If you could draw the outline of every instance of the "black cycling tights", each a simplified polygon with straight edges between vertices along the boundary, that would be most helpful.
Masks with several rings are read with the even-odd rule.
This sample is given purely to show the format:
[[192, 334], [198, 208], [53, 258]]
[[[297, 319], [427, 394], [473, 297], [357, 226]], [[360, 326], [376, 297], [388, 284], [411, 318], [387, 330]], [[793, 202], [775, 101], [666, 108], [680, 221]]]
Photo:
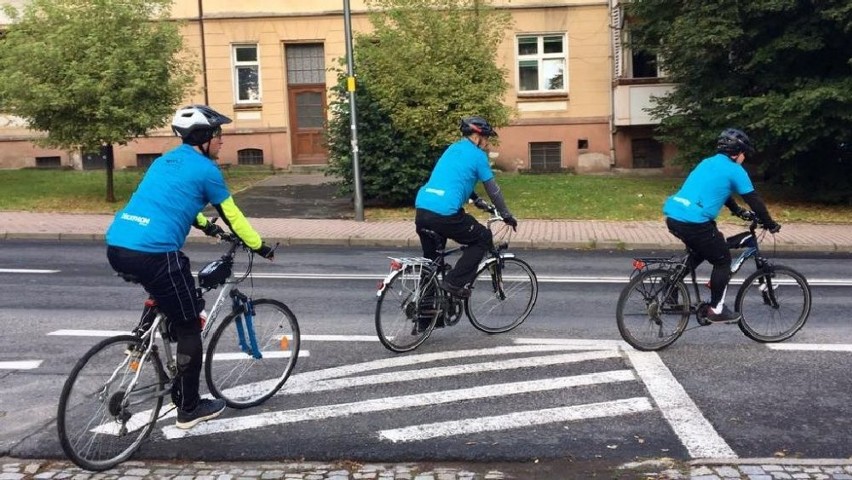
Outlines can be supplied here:
[[109, 263], [116, 272], [130, 274], [138, 278], [145, 289], [156, 301], [162, 312], [166, 314], [177, 336], [177, 359], [178, 375], [173, 386], [172, 398], [176, 406], [184, 410], [193, 410], [199, 401], [199, 384], [203, 353], [199, 317], [201, 309], [188, 259], [181, 251], [162, 253], [145, 253], [119, 247], [109, 246], [107, 252]]
[[682, 222], [668, 218], [666, 221], [669, 231], [694, 252], [691, 268], [695, 268], [705, 260], [709, 261], [713, 266], [710, 282], [711, 292], [710, 305], [716, 309], [721, 308], [731, 274], [731, 255], [724, 236], [718, 229], [715, 222], [693, 223]]

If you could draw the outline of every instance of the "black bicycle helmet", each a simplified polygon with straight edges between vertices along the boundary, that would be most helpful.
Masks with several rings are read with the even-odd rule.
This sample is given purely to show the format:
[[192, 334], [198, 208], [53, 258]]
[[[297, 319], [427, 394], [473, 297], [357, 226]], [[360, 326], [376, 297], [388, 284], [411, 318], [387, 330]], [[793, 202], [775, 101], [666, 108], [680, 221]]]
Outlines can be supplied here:
[[727, 128], [721, 132], [717, 140], [717, 152], [724, 153], [728, 155], [737, 155], [743, 152], [750, 155], [755, 152], [754, 146], [748, 136], [741, 130], [733, 128]]
[[179, 109], [174, 116], [172, 123], [172, 129], [177, 136], [181, 137], [183, 143], [194, 146], [202, 145], [210, 141], [212, 138], [221, 133], [221, 125], [232, 123], [232, 120], [209, 107], [204, 105], [191, 105]]
[[497, 133], [484, 118], [478, 116], [464, 117], [460, 122], [460, 131], [464, 136], [468, 136], [474, 133], [477, 133], [485, 137], [496, 137]]

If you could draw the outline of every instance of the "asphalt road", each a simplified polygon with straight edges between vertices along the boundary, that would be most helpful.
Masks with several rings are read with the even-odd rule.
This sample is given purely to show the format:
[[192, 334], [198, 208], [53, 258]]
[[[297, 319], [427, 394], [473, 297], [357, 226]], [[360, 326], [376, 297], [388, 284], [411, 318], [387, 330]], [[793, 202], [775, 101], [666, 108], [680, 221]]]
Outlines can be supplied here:
[[[808, 325], [780, 351], [748, 340], [736, 326], [714, 326], [690, 331], [663, 353], [640, 354], [621, 344], [614, 322], [615, 301], [629, 274], [631, 252], [518, 251], [535, 269], [541, 281], [541, 295], [531, 319], [507, 335], [485, 336], [466, 323], [438, 331], [413, 354], [399, 355], [387, 351], [376, 341], [373, 320], [376, 283], [387, 271], [388, 255], [411, 254], [393, 249], [312, 248], [282, 250], [275, 263], [259, 263], [253, 295], [281, 299], [298, 315], [304, 340], [296, 372], [280, 394], [256, 409], [227, 412], [220, 420], [183, 437], [165, 420], [137, 457], [224, 460], [303, 458], [311, 460], [355, 459], [365, 461], [433, 460], [522, 461], [570, 457], [582, 461], [669, 457], [684, 459], [716, 455], [748, 458], [778, 455], [843, 459], [852, 455], [852, 417], [848, 403], [850, 380], [852, 326], [848, 323], [849, 257], [786, 255], [777, 261], [795, 267], [814, 282], [814, 307]], [[107, 331], [128, 329], [137, 317], [142, 291], [111, 276], [102, 247], [91, 243], [4, 242], [0, 255], [0, 324], [3, 328], [0, 362], [39, 362], [34, 368], [0, 368], [0, 455], [39, 458], [61, 456], [53, 423], [59, 388], [76, 360]], [[220, 246], [190, 245], [187, 250], [196, 267], [217, 257]]]

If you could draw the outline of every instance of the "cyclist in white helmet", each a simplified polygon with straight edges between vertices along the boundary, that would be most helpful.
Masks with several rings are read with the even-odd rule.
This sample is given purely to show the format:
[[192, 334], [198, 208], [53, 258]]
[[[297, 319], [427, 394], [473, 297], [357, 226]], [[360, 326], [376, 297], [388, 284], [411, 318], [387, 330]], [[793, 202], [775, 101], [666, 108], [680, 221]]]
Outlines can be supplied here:
[[267, 259], [273, 259], [274, 250], [265, 244], [237, 207], [215, 162], [223, 143], [221, 126], [232, 122], [229, 118], [204, 105], [193, 105], [177, 110], [172, 122], [172, 128], [183, 144], [167, 152], [153, 162], [125, 207], [117, 212], [106, 234], [107, 256], [110, 264], [116, 272], [136, 278], [168, 317], [177, 338], [177, 360], [178, 374], [172, 388], [172, 398], [178, 410], [176, 427], [185, 429], [217, 416], [225, 409], [225, 402], [220, 399], [200, 399], [199, 382], [202, 363], [202, 342], [199, 316], [204, 303], [198, 296], [188, 257], [181, 250], [192, 225], [212, 237], [224, 231], [199, 212], [208, 204], [212, 204], [229, 227], [250, 248]]

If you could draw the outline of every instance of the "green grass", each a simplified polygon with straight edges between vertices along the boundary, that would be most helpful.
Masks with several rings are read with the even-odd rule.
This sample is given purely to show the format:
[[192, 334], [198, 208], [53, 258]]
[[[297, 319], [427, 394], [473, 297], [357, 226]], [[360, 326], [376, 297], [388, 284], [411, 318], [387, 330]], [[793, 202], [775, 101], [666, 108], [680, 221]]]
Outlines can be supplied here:
[[[592, 175], [546, 174], [539, 175], [499, 173], [497, 179], [509, 207], [519, 219], [557, 219], [625, 221], [662, 220], [662, 205], [666, 198], [675, 192], [682, 183], [683, 178], [618, 175]], [[789, 191], [773, 186], [757, 184], [756, 188], [763, 198], [774, 218], [780, 222], [852, 223], [852, 208], [845, 206], [825, 206], [797, 200]], [[388, 209], [372, 208], [365, 213], [368, 219], [414, 219], [414, 209]], [[724, 208], [719, 220], [728, 220]], [[484, 194], [480, 185], [478, 192]]]
[[[558, 174], [530, 175], [499, 173], [497, 178], [511, 211], [520, 219], [555, 219], [627, 221], [648, 220], [657, 221], [662, 219], [661, 206], [667, 196], [675, 192], [682, 182], [682, 178], [617, 175], [611, 176]], [[105, 171], [26, 170], [0, 170], [0, 210], [45, 212], [112, 213], [123, 206], [140, 180], [142, 172], [133, 170], [116, 170], [114, 178], [116, 203], [105, 202]], [[826, 206], [799, 200], [790, 191], [774, 186], [757, 184], [757, 188], [778, 222], [852, 223], [852, 209], [848, 206]], [[232, 192], [240, 191], [273, 174], [268, 167], [241, 167], [226, 168], [223, 172]], [[367, 208], [364, 214], [368, 220], [414, 220], [414, 208]], [[733, 220], [723, 210], [720, 221]]]
[[[114, 172], [114, 189], [116, 203], [106, 202], [106, 171], [45, 170], [24, 169], [22, 170], [0, 170], [0, 210], [69, 213], [113, 213], [124, 206], [142, 177], [143, 172], [135, 170], [118, 170]], [[234, 167], [223, 171], [226, 180], [232, 192], [236, 192], [247, 187], [272, 174], [268, 168], [244, 167]]]

